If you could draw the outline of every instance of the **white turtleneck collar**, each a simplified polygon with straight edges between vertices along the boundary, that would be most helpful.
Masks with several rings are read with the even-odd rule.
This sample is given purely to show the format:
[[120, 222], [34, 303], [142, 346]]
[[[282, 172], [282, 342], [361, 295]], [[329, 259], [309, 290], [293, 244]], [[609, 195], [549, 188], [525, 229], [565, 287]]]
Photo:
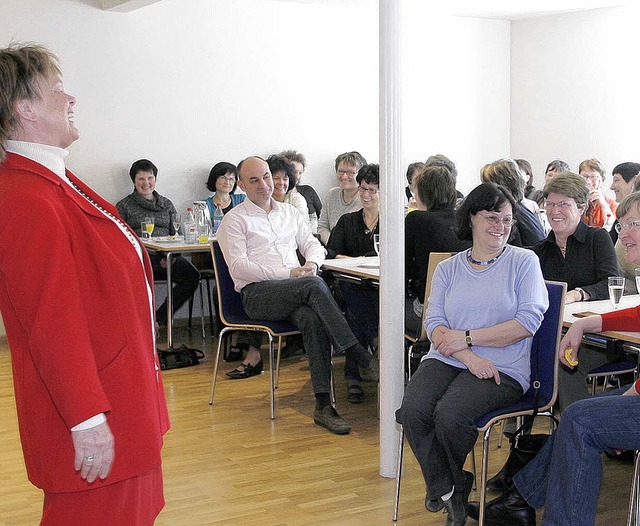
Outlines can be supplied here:
[[64, 160], [69, 154], [68, 150], [53, 146], [37, 143], [12, 140], [7, 140], [6, 151], [18, 154], [30, 159], [46, 167], [60, 177], [66, 180], [65, 167]]

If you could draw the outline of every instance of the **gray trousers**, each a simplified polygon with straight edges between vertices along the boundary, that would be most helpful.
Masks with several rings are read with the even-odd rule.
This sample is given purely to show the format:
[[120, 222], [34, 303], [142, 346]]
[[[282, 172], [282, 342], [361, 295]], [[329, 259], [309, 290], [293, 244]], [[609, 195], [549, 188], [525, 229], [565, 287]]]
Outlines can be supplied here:
[[429, 495], [439, 497], [449, 492], [453, 486], [460, 490], [464, 487], [463, 467], [468, 454], [475, 445], [478, 433], [473, 421], [490, 411], [513, 404], [522, 397], [523, 391], [519, 383], [505, 374], [501, 374], [501, 384], [497, 385], [493, 379], [481, 380], [467, 370], [451, 366], [436, 359], [425, 359], [408, 382], [401, 408], [396, 412], [396, 420], [402, 424], [409, 444], [420, 465]]
[[[295, 324], [302, 334], [304, 345], [309, 361], [313, 390], [315, 394], [330, 392], [331, 365], [331, 346], [339, 352], [345, 351], [358, 343], [342, 313], [332, 296], [327, 284], [320, 277], [304, 277], [292, 279], [263, 281], [246, 285], [241, 292], [244, 307], [250, 318], [269, 320], [287, 320]], [[362, 368], [368, 366], [372, 356], [362, 348], [347, 352]]]

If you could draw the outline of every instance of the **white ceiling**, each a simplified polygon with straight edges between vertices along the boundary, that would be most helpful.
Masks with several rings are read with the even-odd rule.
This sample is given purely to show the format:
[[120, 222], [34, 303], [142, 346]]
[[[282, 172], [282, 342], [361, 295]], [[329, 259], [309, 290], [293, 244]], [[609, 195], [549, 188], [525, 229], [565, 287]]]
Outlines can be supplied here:
[[[430, 2], [435, 12], [454, 14], [452, 15], [514, 20], [584, 10], [625, 5], [633, 3], [634, 0], [448, 0], [444, 2]], [[164, 0], [80, 0], [93, 6], [106, 10], [125, 12], [129, 12]], [[304, 3], [326, 3], [337, 4], [344, 3], [349, 4], [368, 3], [377, 0], [281, 0], [286, 1]], [[426, 0], [406, 0], [422, 2]]]

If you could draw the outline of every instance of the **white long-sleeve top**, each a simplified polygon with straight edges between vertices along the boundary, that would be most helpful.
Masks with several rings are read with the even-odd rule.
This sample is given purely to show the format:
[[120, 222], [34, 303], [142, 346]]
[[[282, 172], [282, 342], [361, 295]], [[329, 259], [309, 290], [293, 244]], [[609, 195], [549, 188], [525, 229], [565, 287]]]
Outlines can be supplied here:
[[247, 284], [264, 281], [288, 279], [292, 268], [300, 266], [296, 251], [298, 249], [307, 262], [314, 262], [319, 267], [324, 263], [326, 251], [311, 232], [307, 218], [302, 216], [293, 206], [271, 200], [271, 210], [267, 212], [247, 199], [226, 214], [216, 234], [236, 289], [239, 293]]

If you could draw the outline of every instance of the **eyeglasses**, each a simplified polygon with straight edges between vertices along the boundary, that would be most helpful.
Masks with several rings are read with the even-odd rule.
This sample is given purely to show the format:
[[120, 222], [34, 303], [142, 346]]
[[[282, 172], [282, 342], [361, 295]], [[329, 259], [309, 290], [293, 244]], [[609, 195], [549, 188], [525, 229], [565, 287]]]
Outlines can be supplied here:
[[353, 171], [337, 170], [337, 172], [336, 172], [338, 176], [347, 175], [354, 177], [357, 175], [357, 171]]
[[236, 181], [236, 177], [232, 176], [222, 176], [218, 178], [221, 179], [225, 179], [225, 180], [230, 182], [234, 182]]
[[589, 180], [596, 180], [600, 179], [600, 176], [598, 175], [592, 175], [580, 174], [584, 179]]
[[516, 220], [512, 218], [506, 218], [502, 219], [495, 215], [488, 215], [482, 214], [478, 212], [478, 214], [482, 217], [491, 225], [495, 226], [501, 223], [506, 227], [511, 227], [515, 224]]
[[571, 202], [563, 201], [557, 203], [549, 201], [545, 201], [545, 208], [553, 209], [551, 208], [565, 209], [570, 207], [575, 203]]
[[379, 189], [371, 188], [367, 188], [360, 186], [358, 188], [359, 192], [364, 193], [368, 193], [371, 195], [375, 195], [379, 193]]
[[634, 220], [636, 221], [631, 221], [628, 223], [622, 224], [624, 223], [618, 223], [615, 225], [615, 229], [618, 234], [619, 234], [624, 230], [630, 230], [633, 228], [640, 227], [640, 220]]

